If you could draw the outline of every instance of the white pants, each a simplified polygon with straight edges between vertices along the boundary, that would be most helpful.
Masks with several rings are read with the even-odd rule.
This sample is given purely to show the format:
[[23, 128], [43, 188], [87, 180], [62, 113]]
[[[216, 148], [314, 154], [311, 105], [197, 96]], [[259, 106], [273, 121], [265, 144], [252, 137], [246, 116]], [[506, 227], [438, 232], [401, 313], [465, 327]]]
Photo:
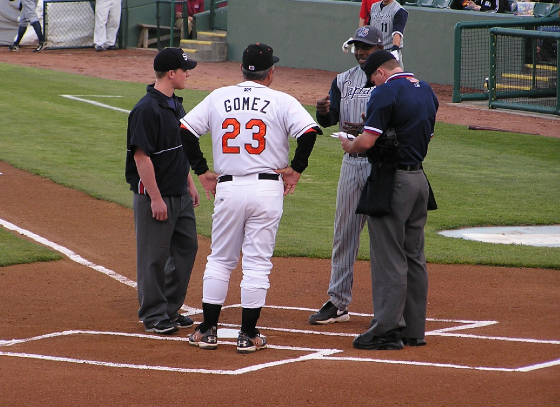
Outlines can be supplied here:
[[121, 9], [121, 0], [96, 0], [95, 13], [94, 44], [105, 48], [115, 45], [117, 33], [120, 25]]
[[268, 277], [272, 268], [271, 258], [274, 250], [277, 230], [283, 211], [283, 180], [258, 179], [258, 173], [246, 176], [234, 177], [232, 181], [221, 182], [217, 184], [212, 222], [212, 236], [211, 253], [208, 257], [203, 280], [203, 303], [223, 304], [226, 299], [231, 272], [237, 266], [241, 252], [243, 253], [242, 262], [243, 277], [241, 283], [241, 305], [245, 308], [259, 308], [265, 304], [266, 294], [270, 285]]

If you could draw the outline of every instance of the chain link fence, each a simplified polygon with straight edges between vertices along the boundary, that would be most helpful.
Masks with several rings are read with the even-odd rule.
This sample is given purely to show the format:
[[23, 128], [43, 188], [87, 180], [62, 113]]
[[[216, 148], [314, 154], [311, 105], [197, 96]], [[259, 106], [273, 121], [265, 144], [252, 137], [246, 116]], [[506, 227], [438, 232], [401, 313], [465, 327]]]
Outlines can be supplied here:
[[49, 49], [64, 48], [74, 48], [91, 47], [93, 44], [93, 37], [95, 18], [95, 1], [73, 0], [44, 0], [43, 5], [43, 17], [45, 38]]

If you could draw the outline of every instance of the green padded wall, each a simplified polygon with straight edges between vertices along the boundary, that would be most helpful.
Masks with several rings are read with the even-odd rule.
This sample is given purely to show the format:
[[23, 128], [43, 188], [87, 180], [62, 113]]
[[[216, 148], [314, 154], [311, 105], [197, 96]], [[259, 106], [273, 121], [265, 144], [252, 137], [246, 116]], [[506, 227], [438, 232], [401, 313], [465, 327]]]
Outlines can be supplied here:
[[[231, 60], [240, 61], [243, 49], [250, 43], [260, 41], [270, 44], [280, 58], [279, 65], [300, 68], [313, 68], [336, 71], [342, 71], [353, 65], [355, 61], [352, 55], [342, 53], [341, 45], [354, 31], [357, 26], [360, 6], [360, 2], [324, 0], [231, 0], [228, 4], [228, 55]], [[517, 17], [509, 14], [489, 14], [483, 12], [433, 9], [425, 7], [407, 6], [409, 17], [405, 32], [405, 47], [403, 54], [405, 69], [413, 72], [423, 79], [434, 83], [453, 84], [453, 41], [455, 24], [460, 21], [494, 20], [503, 18], [512, 19]]]

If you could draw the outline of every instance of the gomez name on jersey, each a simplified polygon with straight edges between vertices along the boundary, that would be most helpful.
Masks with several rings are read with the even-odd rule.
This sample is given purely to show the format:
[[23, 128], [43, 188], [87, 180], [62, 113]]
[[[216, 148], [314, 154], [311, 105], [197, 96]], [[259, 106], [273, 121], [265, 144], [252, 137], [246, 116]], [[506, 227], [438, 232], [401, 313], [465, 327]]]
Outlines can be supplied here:
[[228, 99], [224, 100], [224, 106], [226, 113], [235, 110], [258, 111], [265, 114], [268, 113], [266, 110], [271, 101], [257, 97], [249, 96], [251, 97], [237, 97], [232, 100]]

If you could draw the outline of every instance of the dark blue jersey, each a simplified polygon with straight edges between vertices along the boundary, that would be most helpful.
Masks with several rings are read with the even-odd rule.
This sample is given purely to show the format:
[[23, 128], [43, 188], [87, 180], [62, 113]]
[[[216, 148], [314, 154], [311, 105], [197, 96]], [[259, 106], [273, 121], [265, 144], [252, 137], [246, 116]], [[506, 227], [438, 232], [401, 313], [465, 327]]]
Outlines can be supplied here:
[[140, 180], [134, 158], [134, 153], [138, 147], [150, 157], [154, 167], [156, 181], [162, 196], [177, 196], [187, 193], [187, 177], [190, 165], [183, 147], [179, 119], [185, 115], [181, 98], [174, 95], [170, 99], [150, 85], [145, 96], [138, 102], [131, 112], [128, 119], [127, 139], [126, 180], [130, 185], [130, 189], [139, 193], [146, 193]]
[[394, 129], [399, 143], [399, 165], [416, 165], [421, 163], [425, 158], [429, 141], [433, 135], [437, 110], [439, 105], [437, 98], [430, 86], [426, 82], [416, 79], [412, 73], [401, 72], [391, 76], [386, 83], [376, 87], [373, 91], [369, 100], [367, 110], [367, 118], [365, 123], [364, 130], [381, 135], [387, 130]]

